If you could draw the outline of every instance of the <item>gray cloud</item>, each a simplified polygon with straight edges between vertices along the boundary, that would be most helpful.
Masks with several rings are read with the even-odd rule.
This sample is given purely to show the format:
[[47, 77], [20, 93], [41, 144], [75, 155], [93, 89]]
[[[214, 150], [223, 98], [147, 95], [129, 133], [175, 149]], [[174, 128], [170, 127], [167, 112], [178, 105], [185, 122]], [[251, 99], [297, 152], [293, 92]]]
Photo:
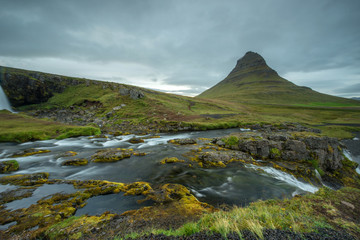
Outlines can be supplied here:
[[335, 91], [346, 96], [349, 95], [360, 96], [360, 83], [356, 83], [358, 84], [355, 84], [348, 86], [336, 89]]
[[[153, 84], [152, 78], [161, 79], [155, 83], [170, 86], [168, 90], [192, 94], [215, 84], [224, 78], [235, 65], [237, 59], [243, 56], [245, 52], [250, 50], [258, 52], [267, 60], [268, 64], [284, 76], [307, 76], [303, 80], [295, 79], [297, 84], [317, 87], [319, 91], [325, 91], [337, 94], [338, 87], [334, 80], [323, 88], [319, 83], [327, 79], [317, 77], [312, 80], [312, 73], [329, 72], [346, 81], [350, 85], [360, 81], [358, 73], [360, 66], [360, 31], [358, 31], [360, 4], [358, 0], [339, 1], [335, 0], [301, 1], [276, 0], [272, 1], [255, 0], [250, 2], [234, 0], [221, 1], [213, 0], [184, 1], [166, 0], [122, 1], [51, 1], [46, 0], [26, 1], [3, 0], [0, 9], [0, 64], [62, 74], [117, 81], [145, 86]], [[171, 86], [184, 86], [182, 91], [177, 87]], [[162, 86], [153, 86], [164, 91]]]

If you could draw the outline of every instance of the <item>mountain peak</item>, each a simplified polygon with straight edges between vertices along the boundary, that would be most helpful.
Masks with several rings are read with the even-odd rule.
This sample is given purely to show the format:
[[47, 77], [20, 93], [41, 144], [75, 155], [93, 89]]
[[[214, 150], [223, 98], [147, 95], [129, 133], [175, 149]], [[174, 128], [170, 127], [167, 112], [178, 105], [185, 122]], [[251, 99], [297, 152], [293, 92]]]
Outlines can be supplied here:
[[248, 51], [243, 57], [238, 60], [236, 65], [234, 69], [231, 71], [229, 75], [242, 73], [246, 73], [253, 72], [255, 71], [259, 73], [262, 72], [266, 72], [269, 74], [273, 74], [277, 75], [276, 71], [270, 68], [266, 63], [265, 59], [259, 54], [255, 52], [249, 51]]
[[235, 70], [236, 71], [242, 70], [255, 67], [268, 67], [265, 60], [264, 59], [261, 55], [255, 52], [249, 51], [243, 56], [243, 57], [238, 60], [236, 66], [233, 71]]

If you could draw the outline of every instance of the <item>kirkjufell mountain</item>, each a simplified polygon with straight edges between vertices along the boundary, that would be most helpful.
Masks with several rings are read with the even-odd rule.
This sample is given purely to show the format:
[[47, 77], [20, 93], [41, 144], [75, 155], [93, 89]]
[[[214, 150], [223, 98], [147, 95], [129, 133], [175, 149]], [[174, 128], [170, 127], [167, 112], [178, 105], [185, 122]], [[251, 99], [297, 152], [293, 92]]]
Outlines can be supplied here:
[[268, 66], [264, 58], [257, 53], [249, 51], [241, 58], [237, 62], [235, 67], [224, 80], [197, 96], [200, 98], [204, 98], [219, 99], [234, 102], [250, 103], [281, 104], [304, 104], [325, 102], [338, 103], [354, 102], [352, 100], [333, 96], [317, 92], [308, 87], [299, 86], [279, 76], [277, 72]]

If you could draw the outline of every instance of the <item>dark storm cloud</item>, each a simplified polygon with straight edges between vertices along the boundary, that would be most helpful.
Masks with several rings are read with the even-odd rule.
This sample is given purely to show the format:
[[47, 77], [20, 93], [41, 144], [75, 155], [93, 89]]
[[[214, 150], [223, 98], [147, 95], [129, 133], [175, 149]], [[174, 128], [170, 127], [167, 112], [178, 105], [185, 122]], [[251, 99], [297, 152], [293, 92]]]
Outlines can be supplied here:
[[[116, 79], [134, 84], [147, 86], [154, 83], [151, 79], [157, 78], [156, 84], [164, 85], [152, 87], [164, 90], [168, 84], [170, 90], [192, 94], [213, 85], [224, 78], [235, 65], [237, 59], [250, 50], [258, 52], [267, 60], [268, 64], [282, 75], [293, 76], [296, 84], [311, 86], [311, 73], [326, 71], [313, 80], [318, 91], [329, 89], [329, 85], [324, 84], [327, 70], [332, 69], [331, 76], [337, 75], [337, 79], [347, 79], [349, 85], [359, 81], [358, 69], [360, 69], [360, 31], [358, 31], [360, 0], [339, 1], [335, 0], [301, 1], [276, 0], [270, 1], [207, 0], [189, 1], [162, 0], [106, 1], [72, 1], [68, 0], [56, 1], [43, 0], [31, 1], [2, 0], [0, 11], [0, 64], [7, 64], [16, 67], [36, 68], [37, 70], [89, 77], [100, 79]], [[342, 76], [345, 71], [358, 78]], [[183, 86], [182, 91], [169, 85]], [[333, 82], [332, 89], [338, 88]], [[73, 66], [78, 64], [78, 70]]]

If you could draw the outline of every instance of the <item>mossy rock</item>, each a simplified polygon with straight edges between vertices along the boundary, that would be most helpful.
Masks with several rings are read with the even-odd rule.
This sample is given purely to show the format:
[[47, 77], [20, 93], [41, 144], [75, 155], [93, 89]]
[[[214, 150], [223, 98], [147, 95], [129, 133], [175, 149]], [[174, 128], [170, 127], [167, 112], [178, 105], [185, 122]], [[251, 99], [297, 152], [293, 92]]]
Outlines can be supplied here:
[[132, 138], [127, 141], [133, 144], [144, 143], [144, 140], [140, 138]]
[[181, 160], [175, 157], [167, 157], [163, 159], [159, 162], [162, 164], [175, 163], [181, 162], [179, 163], [183, 163], [186, 161], [182, 160]]
[[125, 194], [123, 195], [147, 195], [153, 191], [153, 190], [149, 183], [145, 182], [135, 182], [130, 184], [125, 187]]
[[50, 150], [38, 149], [30, 148], [32, 149], [28, 149], [21, 152], [16, 153], [10, 157], [25, 157], [33, 155], [46, 153], [51, 152]]
[[233, 146], [238, 145], [240, 140], [239, 139], [238, 137], [234, 136], [230, 136], [221, 140], [228, 146]]
[[196, 144], [197, 144], [197, 141], [194, 139], [189, 138], [185, 138], [183, 139], [173, 139], [168, 141], [168, 143], [176, 144], [181, 145]]
[[19, 169], [19, 165], [17, 161], [15, 160], [11, 160], [7, 161], [4, 161], [0, 162], [0, 174], [3, 173], [7, 173], [11, 172], [16, 171]]
[[77, 154], [77, 152], [72, 151], [68, 151], [64, 153], [59, 155], [58, 157], [70, 157], [78, 155]]
[[126, 158], [130, 158], [133, 154], [133, 150], [131, 149], [114, 148], [110, 149], [106, 149], [97, 151], [91, 158], [93, 162], [114, 162], [119, 161]]
[[47, 182], [48, 181], [49, 173], [43, 172], [39, 173], [38, 173], [18, 175], [5, 176], [0, 178], [0, 183], [3, 184], [9, 184], [26, 186], [30, 186], [38, 184], [43, 184]]
[[72, 159], [66, 160], [61, 164], [64, 166], [83, 166], [88, 164], [88, 160], [83, 158], [78, 158], [76, 159]]
[[148, 154], [144, 152], [134, 152], [133, 155], [136, 156], [145, 156]]

